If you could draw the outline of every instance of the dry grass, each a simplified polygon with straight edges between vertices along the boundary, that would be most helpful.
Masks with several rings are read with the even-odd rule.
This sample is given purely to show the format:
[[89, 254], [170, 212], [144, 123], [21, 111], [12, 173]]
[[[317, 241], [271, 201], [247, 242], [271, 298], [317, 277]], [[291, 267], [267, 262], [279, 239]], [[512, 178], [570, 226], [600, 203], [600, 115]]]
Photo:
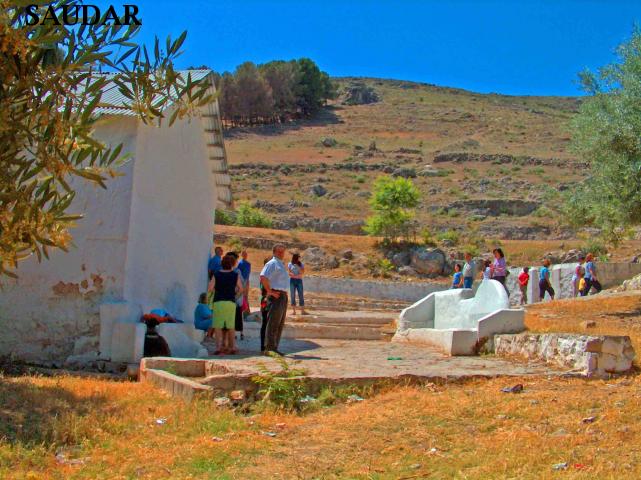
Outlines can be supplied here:
[[[598, 334], [629, 335], [637, 352], [641, 352], [641, 296], [637, 293], [621, 293], [582, 298], [574, 300], [561, 300], [528, 306], [526, 318], [526, 325], [530, 330], [538, 332], [560, 332]], [[595, 327], [586, 328], [583, 324], [587, 319], [597, 322]]]
[[[268, 413], [247, 418], [215, 407], [205, 400], [187, 405], [145, 385], [68, 377], [0, 377], [0, 479], [295, 479], [532, 478], [641, 478], [641, 470], [641, 378], [635, 375], [606, 381], [556, 378], [503, 378], [436, 385], [390, 388], [360, 403], [337, 406], [304, 416]], [[636, 350], [640, 350], [641, 294], [628, 294], [548, 303], [529, 307], [526, 322], [533, 331], [583, 331], [580, 321], [596, 320], [598, 326], [589, 332], [631, 334]], [[525, 391], [517, 395], [500, 393], [502, 386], [524, 383]], [[55, 453], [62, 452], [66, 459], [81, 459], [82, 465], [60, 464]], [[553, 465], [567, 462], [567, 471], [553, 471]], [[274, 439], [263, 434], [265, 430], [278, 433]], [[167, 418], [165, 425], [156, 425], [158, 418]], [[587, 417], [595, 417], [593, 422], [582, 422]]]
[[[0, 477], [10, 479], [188, 479], [230, 479], [297, 478], [342, 479], [457, 478], [554, 478], [553, 465], [565, 461], [569, 466], [564, 478], [638, 478], [641, 473], [641, 425], [636, 420], [641, 413], [638, 398], [641, 387], [639, 378], [599, 381], [531, 378], [479, 380], [461, 384], [393, 389], [357, 404], [344, 405], [305, 416], [265, 414], [248, 419], [239, 417], [201, 402], [187, 406], [142, 386], [93, 380], [24, 378], [17, 380], [2, 379], [2, 392], [11, 391], [16, 401], [3, 404], [4, 428], [17, 426], [17, 416], [34, 415], [32, 421], [52, 425], [50, 441], [33, 434], [0, 442]], [[84, 465], [60, 465], [54, 455], [61, 445], [71, 458], [84, 460]], [[525, 384], [524, 394], [502, 394], [499, 388], [517, 382]], [[56, 422], [51, 408], [55, 403], [65, 416]], [[263, 430], [278, 432], [274, 439], [262, 434]], [[595, 423], [582, 423], [583, 418], [596, 416]], [[166, 425], [155, 425], [156, 418], [167, 418]]]

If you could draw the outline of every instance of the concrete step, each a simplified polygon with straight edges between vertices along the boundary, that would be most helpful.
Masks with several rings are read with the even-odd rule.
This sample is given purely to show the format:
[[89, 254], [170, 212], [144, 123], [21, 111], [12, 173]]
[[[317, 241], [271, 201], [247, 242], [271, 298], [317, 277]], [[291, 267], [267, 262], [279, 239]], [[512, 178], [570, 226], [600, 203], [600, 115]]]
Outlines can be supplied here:
[[320, 324], [308, 323], [304, 324], [290, 323], [285, 325], [283, 332], [283, 338], [332, 339], [369, 340], [381, 340], [383, 336], [380, 328], [373, 326], [357, 326]]
[[382, 326], [388, 324], [394, 321], [396, 317], [395, 313], [372, 311], [334, 311], [322, 310], [320, 311], [311, 311], [306, 315], [287, 315], [290, 322], [298, 324], [307, 323], [340, 325], [357, 326], [355, 325]]

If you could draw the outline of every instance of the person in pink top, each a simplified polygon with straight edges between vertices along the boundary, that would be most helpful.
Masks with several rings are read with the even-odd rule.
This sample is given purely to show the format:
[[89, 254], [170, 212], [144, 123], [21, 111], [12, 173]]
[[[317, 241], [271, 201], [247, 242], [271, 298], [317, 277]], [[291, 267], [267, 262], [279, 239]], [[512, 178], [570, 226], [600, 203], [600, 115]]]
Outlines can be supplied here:
[[503, 285], [509, 297], [509, 292], [507, 289], [506, 285], [507, 267], [506, 263], [505, 256], [501, 248], [495, 248], [493, 252], [495, 259], [491, 266], [491, 278], [497, 281]]

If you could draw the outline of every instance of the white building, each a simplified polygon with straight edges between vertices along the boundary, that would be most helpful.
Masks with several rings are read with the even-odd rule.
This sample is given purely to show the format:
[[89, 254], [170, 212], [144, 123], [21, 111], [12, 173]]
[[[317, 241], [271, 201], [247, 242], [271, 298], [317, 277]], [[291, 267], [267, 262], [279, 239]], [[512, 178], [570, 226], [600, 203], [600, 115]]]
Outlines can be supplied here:
[[[75, 181], [77, 196], [69, 211], [85, 215], [72, 230], [75, 246], [69, 253], [54, 251], [50, 260], [39, 263], [33, 258], [21, 262], [18, 269], [19, 280], [3, 280], [4, 287], [0, 291], [0, 355], [9, 355], [29, 361], [63, 360], [75, 352], [98, 348], [101, 305], [114, 303], [126, 306], [131, 315], [154, 308], [164, 308], [178, 318], [193, 323], [193, 312], [199, 293], [207, 289], [206, 265], [212, 242], [214, 208], [217, 204], [229, 205], [231, 201], [230, 179], [228, 175], [218, 105], [216, 101], [202, 109], [200, 115], [178, 120], [170, 128], [165, 121], [162, 127], [144, 124], [130, 111], [122, 107], [123, 99], [115, 86], [111, 84], [104, 90], [95, 137], [109, 145], [124, 143], [124, 150], [133, 156], [120, 170], [124, 175], [108, 181], [107, 190], [82, 181]], [[211, 70], [192, 70], [193, 80], [207, 78], [215, 92]]]

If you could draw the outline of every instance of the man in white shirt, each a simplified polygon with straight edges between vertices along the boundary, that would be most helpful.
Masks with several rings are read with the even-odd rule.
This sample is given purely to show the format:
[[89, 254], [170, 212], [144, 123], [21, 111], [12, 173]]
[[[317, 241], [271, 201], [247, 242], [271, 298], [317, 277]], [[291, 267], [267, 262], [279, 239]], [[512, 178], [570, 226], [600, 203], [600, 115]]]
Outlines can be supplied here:
[[281, 336], [285, 321], [288, 303], [287, 289], [289, 288], [289, 274], [283, 261], [285, 256], [285, 246], [278, 244], [273, 247], [273, 258], [265, 264], [260, 274], [260, 281], [266, 291], [267, 299], [267, 323], [264, 353], [273, 352], [279, 355], [283, 355], [278, 349]]

